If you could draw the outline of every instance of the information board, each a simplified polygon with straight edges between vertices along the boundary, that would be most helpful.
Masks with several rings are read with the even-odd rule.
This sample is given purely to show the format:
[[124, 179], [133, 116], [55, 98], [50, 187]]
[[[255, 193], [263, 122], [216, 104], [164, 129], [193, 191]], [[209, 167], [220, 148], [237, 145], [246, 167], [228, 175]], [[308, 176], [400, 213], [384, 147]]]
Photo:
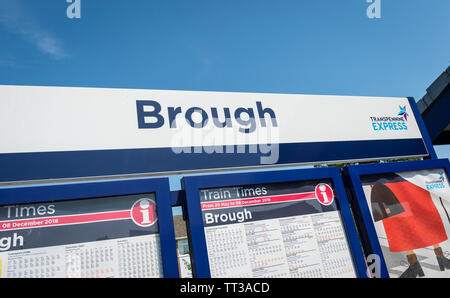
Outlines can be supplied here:
[[[2, 167], [0, 182], [152, 173], [177, 173], [223, 169], [329, 163], [428, 156], [435, 157], [434, 151], [413, 98], [400, 98], [231, 92], [215, 92], [57, 87], [15, 86], [0, 86], [0, 127], [5, 127], [0, 132], [0, 163]], [[24, 125], [24, 120], [34, 125]]]
[[[201, 211], [202, 227], [196, 227], [191, 224], [191, 229], [201, 229], [204, 237], [210, 277], [218, 278], [236, 277], [241, 278], [278, 278], [357, 277], [358, 273], [350, 244], [338, 194], [335, 189], [333, 179], [329, 178], [269, 183], [263, 182], [255, 184], [238, 184], [209, 188], [198, 187], [197, 192], [198, 203]], [[203, 178], [187, 177], [186, 186], [195, 180]], [[187, 201], [192, 200], [191, 192], [187, 192]], [[228, 179], [217, 175], [217, 180]], [[283, 176], [282, 171], [274, 174]], [[192, 238], [193, 242], [200, 240]]]
[[[372, 249], [373, 253], [383, 256], [383, 264], [389, 277], [411, 278], [422, 277], [450, 277], [450, 242], [448, 236], [450, 232], [450, 188], [448, 180], [448, 161], [442, 160], [440, 161], [423, 161], [403, 164], [375, 165], [361, 168], [353, 167], [349, 170], [354, 174], [358, 173], [360, 181], [358, 203], [364, 214], [366, 222], [369, 222], [369, 233], [373, 232], [372, 238], [379, 243]], [[373, 272], [374, 276], [378, 272]]]
[[[107, 278], [112, 277], [129, 278], [164, 277], [161, 238], [160, 211], [165, 209], [158, 208], [156, 192], [138, 194], [52, 201], [43, 201], [24, 204], [5, 205], [0, 207], [0, 243], [1, 277], [10, 278], [71, 278]], [[43, 189], [35, 189], [35, 196], [40, 196], [37, 192]], [[163, 214], [164, 217], [172, 214]], [[99, 184], [100, 188], [105, 187]]]

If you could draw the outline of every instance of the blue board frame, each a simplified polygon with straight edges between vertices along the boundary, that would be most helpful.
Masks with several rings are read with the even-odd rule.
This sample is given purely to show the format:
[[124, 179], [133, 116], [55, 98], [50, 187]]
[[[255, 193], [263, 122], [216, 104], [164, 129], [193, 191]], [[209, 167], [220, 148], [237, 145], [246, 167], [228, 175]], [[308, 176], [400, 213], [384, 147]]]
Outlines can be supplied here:
[[155, 193], [161, 247], [161, 251], [163, 274], [165, 278], [178, 278], [179, 274], [173, 221], [172, 214], [171, 198], [168, 178], [148, 178], [144, 179], [134, 179], [117, 181], [85, 182], [65, 184], [37, 185], [0, 188], [0, 205], [22, 204], [44, 202], [94, 198], [148, 193]]
[[209, 265], [202, 213], [201, 211], [199, 189], [244, 185], [273, 183], [325, 179], [331, 179], [333, 182], [348, 241], [353, 259], [356, 273], [358, 277], [367, 277], [367, 269], [362, 249], [355, 224], [347, 197], [343, 182], [341, 178], [339, 169], [335, 167], [328, 168], [306, 169], [275, 171], [253, 172], [230, 174], [226, 174], [198, 176], [188, 176], [183, 179], [183, 183], [186, 194], [187, 211], [189, 218], [189, 224], [191, 239], [194, 276], [198, 278], [210, 278], [211, 276]]
[[426, 127], [423, 119], [417, 106], [415, 99], [412, 97], [408, 97], [408, 100], [415, 118], [422, 136], [424, 142], [426, 147], [429, 154], [426, 158], [429, 159], [436, 159], [438, 158], [431, 140], [430, 136]]
[[353, 165], [345, 167], [343, 171], [344, 179], [351, 193], [350, 200], [354, 211], [357, 224], [366, 256], [373, 254], [380, 256], [380, 278], [389, 278], [388, 270], [377, 234], [375, 228], [367, 201], [362, 187], [361, 176], [376, 174], [386, 174], [396, 172], [403, 172], [424, 170], [437, 169], [445, 169], [448, 176], [450, 172], [450, 164], [448, 159], [434, 159], [430, 160], [412, 161], [389, 163], [375, 164]]

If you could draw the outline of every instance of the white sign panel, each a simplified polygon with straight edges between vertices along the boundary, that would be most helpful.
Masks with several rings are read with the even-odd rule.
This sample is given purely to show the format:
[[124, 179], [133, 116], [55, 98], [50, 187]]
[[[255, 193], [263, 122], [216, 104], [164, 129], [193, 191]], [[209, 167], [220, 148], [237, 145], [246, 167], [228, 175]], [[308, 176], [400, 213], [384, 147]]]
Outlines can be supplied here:
[[[279, 143], [370, 140], [413, 139], [422, 138], [407, 98], [379, 98], [339, 96], [276, 94], [210, 92], [81, 88], [0, 86], [0, 125], [4, 128], [0, 132], [1, 143], [0, 153], [65, 151], [171, 147], [180, 127], [194, 131], [200, 129], [191, 126], [189, 121], [200, 124], [201, 128], [211, 134], [224, 135], [223, 131], [227, 130], [244, 135], [251, 135], [264, 128], [275, 128], [278, 132]], [[154, 128], [148, 127], [138, 128], [138, 113], [142, 110], [145, 124], [155, 123]], [[198, 138], [184, 145], [203, 146], [205, 139]], [[234, 134], [236, 142], [217, 144], [221, 145], [245, 143], [246, 139]], [[404, 107], [405, 116], [399, 115]], [[228, 122], [224, 121], [226, 115], [230, 116]], [[201, 125], [201, 120], [208, 121], [205, 125]], [[218, 117], [217, 121], [213, 121], [213, 116]], [[137, 108], [137, 100], [142, 104]], [[226, 122], [225, 128], [219, 127]]]
[[[13, 170], [3, 176], [0, 180], [48, 178], [198, 170], [217, 168], [248, 167], [266, 165], [313, 163], [415, 156], [424, 156], [428, 153], [408, 98], [393, 98], [283, 94], [113, 89], [54, 87], [0, 86], [0, 161], [8, 169], [24, 168], [28, 166], [51, 167], [45, 174], [28, 169], [29, 177]], [[52, 165], [68, 162], [67, 168], [64, 172]]]

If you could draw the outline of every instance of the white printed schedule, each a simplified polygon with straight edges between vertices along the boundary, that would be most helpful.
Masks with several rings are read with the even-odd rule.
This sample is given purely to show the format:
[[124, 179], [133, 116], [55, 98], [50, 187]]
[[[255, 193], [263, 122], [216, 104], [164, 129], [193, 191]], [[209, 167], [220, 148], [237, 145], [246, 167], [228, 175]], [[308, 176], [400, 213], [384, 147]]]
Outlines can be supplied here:
[[0, 253], [0, 258], [2, 262], [2, 277], [9, 278], [106, 278], [119, 277], [123, 278], [132, 277], [144, 278], [149, 277], [158, 277], [162, 275], [162, 268], [160, 260], [159, 243], [159, 237], [154, 235], [148, 235], [129, 238], [83, 243], [72, 245], [65, 245], [22, 250]]
[[[237, 278], [308, 278], [357, 277], [340, 214], [334, 201], [334, 194], [328, 193], [327, 199], [329, 204], [323, 204], [314, 191], [308, 193], [309, 185], [282, 185], [274, 184], [261, 187], [246, 187], [249, 197], [243, 197], [242, 188], [201, 190], [205, 198], [214, 191], [218, 199], [213, 201], [207, 200], [202, 201], [202, 207], [211, 277], [222, 278], [230, 277]], [[260, 196], [250, 196], [259, 192]]]
[[42, 203], [0, 207], [0, 277], [7, 278], [154, 278], [163, 276], [159, 229], [157, 224], [156, 202], [154, 194], [135, 195]]

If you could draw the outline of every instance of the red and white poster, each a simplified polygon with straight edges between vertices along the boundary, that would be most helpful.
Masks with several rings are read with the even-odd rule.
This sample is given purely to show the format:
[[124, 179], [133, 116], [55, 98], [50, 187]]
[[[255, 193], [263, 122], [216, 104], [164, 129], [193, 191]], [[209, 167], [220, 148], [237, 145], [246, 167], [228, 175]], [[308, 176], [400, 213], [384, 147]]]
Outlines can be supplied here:
[[77, 278], [136, 277], [161, 277], [162, 273], [158, 220], [154, 194], [112, 197], [6, 206], [0, 207], [0, 278], [52, 278], [73, 277]]
[[286, 278], [355, 277], [355, 270], [339, 208], [336, 202], [331, 181], [301, 181], [259, 185], [252, 185], [200, 190], [201, 205], [211, 276], [221, 278]]
[[427, 277], [450, 277], [450, 244], [449, 240], [450, 230], [450, 191], [448, 179], [445, 170], [438, 169], [409, 172], [402, 172], [379, 175], [370, 175], [362, 177], [363, 188], [381, 246], [390, 277], [412, 278]]

